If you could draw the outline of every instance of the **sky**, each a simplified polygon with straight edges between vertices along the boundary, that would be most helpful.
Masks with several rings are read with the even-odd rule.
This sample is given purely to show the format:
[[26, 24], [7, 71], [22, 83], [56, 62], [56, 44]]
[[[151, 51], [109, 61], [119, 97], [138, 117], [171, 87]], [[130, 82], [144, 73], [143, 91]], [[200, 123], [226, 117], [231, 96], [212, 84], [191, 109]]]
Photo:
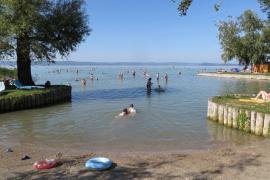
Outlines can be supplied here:
[[[187, 16], [182, 17], [178, 15], [177, 7], [178, 3], [174, 3], [170, 0], [86, 0], [86, 11], [89, 17], [89, 24], [92, 30], [90, 36], [87, 37], [85, 41], [78, 46], [76, 51], [69, 56], [67, 60], [76, 61], [107, 62], [178, 62], [199, 63], [203, 62], [216, 63], [222, 63], [221, 56], [222, 51], [219, 44], [218, 37], [218, 31], [216, 25], [219, 20], [226, 20], [227, 16], [238, 17], [247, 9], [255, 11], [262, 19], [267, 17], [261, 11], [257, 0], [195, 0], [188, 12]], [[216, 12], [213, 5], [218, 2], [222, 2], [220, 11]]]

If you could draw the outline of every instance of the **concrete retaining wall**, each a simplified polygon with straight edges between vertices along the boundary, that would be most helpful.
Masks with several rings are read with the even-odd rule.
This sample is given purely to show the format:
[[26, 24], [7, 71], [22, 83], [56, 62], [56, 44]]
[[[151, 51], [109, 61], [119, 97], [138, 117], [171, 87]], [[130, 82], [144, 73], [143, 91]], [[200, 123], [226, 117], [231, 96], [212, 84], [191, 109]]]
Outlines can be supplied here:
[[50, 91], [42, 92], [42, 90], [40, 94], [27, 95], [16, 97], [6, 98], [0, 99], [0, 113], [4, 113], [12, 111], [23, 110], [21, 109], [37, 108], [55, 104], [62, 102], [67, 102], [71, 100], [71, 90], [72, 90], [71, 86], [68, 86], [61, 85], [57, 86], [53, 86], [47, 89]]
[[266, 114], [254, 111], [245, 110], [230, 106], [226, 105], [218, 104], [212, 101], [211, 97], [208, 101], [208, 111], [207, 115], [209, 119], [217, 122], [224, 125], [225, 126], [241, 130], [247, 132], [262, 136], [266, 136], [265, 137], [270, 135], [270, 114]]

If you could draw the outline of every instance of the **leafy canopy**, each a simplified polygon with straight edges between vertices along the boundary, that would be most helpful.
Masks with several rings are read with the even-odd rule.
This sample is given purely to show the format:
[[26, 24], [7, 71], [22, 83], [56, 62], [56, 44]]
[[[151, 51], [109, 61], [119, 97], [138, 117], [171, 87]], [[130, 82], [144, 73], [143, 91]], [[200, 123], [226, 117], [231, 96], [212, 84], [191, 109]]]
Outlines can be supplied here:
[[248, 10], [234, 21], [231, 17], [228, 21], [222, 21], [218, 24], [219, 36], [220, 43], [223, 50], [222, 57], [225, 63], [231, 60], [236, 59], [238, 60], [240, 64], [248, 65], [252, 63], [253, 64], [259, 64], [264, 62], [267, 60], [267, 56], [270, 52], [270, 48], [269, 44], [270, 42], [269, 25], [269, 21], [263, 21], [254, 13], [250, 10]]
[[[193, 1], [194, 0], [181, 0], [178, 7], [179, 14], [182, 16], [184, 16], [188, 13], [187, 12]], [[270, 0], [257, 0], [260, 4], [262, 10], [268, 14], [268, 18], [270, 19]], [[219, 0], [214, 6], [214, 8], [217, 12], [220, 8], [220, 4], [225, 0]]]
[[71, 51], [75, 50], [76, 46], [91, 32], [87, 22], [87, 16], [83, 8], [84, 0], [25, 0], [21, 1], [15, 0], [0, 0], [0, 57], [16, 57], [17, 40], [22, 39], [26, 42], [30, 49], [30, 55], [31, 60], [43, 60], [52, 61], [58, 53], [62, 56], [67, 56]]

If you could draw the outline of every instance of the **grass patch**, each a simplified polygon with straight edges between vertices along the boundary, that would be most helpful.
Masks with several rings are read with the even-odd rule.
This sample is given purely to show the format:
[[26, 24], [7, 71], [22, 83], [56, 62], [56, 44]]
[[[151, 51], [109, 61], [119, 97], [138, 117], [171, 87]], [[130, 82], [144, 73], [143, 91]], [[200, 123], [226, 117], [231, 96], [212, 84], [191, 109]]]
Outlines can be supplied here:
[[6, 77], [10, 77], [16, 79], [17, 77], [17, 70], [15, 69], [11, 69], [0, 67], [0, 79], [4, 79]]
[[41, 94], [46, 93], [50, 91], [49, 89], [40, 89], [36, 90], [6, 90], [3, 95], [0, 95], [0, 99], [11, 98], [24, 96], [37, 94]]
[[232, 95], [228, 95], [224, 96], [216, 96], [212, 98], [212, 101], [219, 104], [227, 105], [235, 107], [246, 110], [253, 110], [257, 112], [266, 113], [270, 113], [270, 102], [264, 102], [253, 100], [252, 101], [252, 97], [246, 96], [237, 97]]

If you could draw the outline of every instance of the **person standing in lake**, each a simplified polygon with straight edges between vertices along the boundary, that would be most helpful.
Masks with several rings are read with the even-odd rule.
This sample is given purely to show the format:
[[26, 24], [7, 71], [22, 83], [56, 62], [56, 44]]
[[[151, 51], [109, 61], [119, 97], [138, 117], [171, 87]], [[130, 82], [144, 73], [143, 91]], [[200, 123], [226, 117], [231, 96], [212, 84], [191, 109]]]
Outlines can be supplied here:
[[156, 76], [157, 80], [158, 82], [160, 77], [159, 71]]
[[149, 78], [147, 82], [147, 86], [146, 84], [147, 90], [149, 92], [151, 92], [151, 88], [153, 83], [150, 81], [153, 79]]
[[134, 79], [136, 75], [136, 71], [134, 69], [132, 73], [133, 77]]
[[164, 79], [165, 77], [166, 84], [168, 81], [168, 74], [166, 73]]

